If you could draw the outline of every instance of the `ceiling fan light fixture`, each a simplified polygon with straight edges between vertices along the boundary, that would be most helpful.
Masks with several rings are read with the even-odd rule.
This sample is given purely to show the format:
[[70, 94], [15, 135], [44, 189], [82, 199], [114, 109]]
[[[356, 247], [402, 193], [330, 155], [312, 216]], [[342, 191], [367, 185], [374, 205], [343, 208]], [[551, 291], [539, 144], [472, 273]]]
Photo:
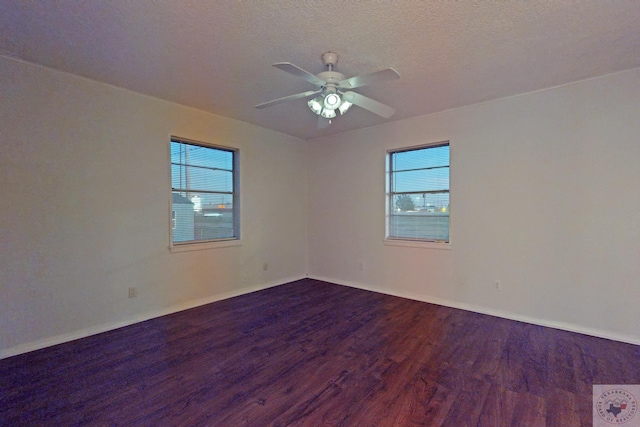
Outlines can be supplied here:
[[336, 110], [341, 104], [341, 100], [339, 95], [334, 93], [327, 94], [322, 94], [308, 101], [308, 105], [311, 110], [316, 114], [324, 118], [330, 119], [336, 117]]

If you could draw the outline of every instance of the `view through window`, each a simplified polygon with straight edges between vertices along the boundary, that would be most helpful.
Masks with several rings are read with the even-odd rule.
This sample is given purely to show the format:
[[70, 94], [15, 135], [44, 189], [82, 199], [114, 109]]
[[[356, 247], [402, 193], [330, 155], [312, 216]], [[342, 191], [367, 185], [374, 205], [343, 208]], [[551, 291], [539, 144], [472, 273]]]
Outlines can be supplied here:
[[171, 222], [172, 242], [177, 244], [220, 240], [239, 239], [238, 181], [237, 150], [203, 145], [183, 140], [172, 138], [170, 147], [171, 157], [171, 177], [172, 195]]
[[427, 146], [392, 151], [388, 152], [387, 173], [387, 239], [410, 240], [440, 242], [449, 242], [449, 142], [444, 142]]

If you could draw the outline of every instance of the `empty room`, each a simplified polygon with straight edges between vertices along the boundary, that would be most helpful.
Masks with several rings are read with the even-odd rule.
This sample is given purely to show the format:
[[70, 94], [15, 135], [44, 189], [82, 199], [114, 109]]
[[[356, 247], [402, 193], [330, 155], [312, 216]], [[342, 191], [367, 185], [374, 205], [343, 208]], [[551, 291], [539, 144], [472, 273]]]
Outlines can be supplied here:
[[0, 1], [0, 186], [0, 426], [566, 426], [640, 425], [640, 6], [636, 1], [362, 1], [226, 0], [204, 1]]

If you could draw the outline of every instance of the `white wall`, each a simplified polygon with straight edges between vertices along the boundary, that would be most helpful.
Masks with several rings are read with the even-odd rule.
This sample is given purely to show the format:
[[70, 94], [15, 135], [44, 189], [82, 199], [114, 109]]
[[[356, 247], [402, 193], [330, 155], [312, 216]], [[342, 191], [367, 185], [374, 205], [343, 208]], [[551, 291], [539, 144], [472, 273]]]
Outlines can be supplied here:
[[[304, 277], [306, 270], [307, 218], [306, 177], [307, 145], [302, 140], [58, 72], [0, 57], [0, 124], [2, 143], [0, 158], [0, 358], [214, 300]], [[241, 161], [242, 246], [180, 253], [169, 253], [169, 135], [239, 148]], [[129, 286], [138, 287], [139, 297], [130, 299], [126, 294]], [[268, 262], [269, 269], [263, 272], [263, 262]]]
[[[640, 343], [640, 71], [633, 70], [557, 88], [448, 111], [416, 119], [310, 141], [309, 200], [309, 273], [312, 277], [418, 299], [636, 343]], [[451, 144], [451, 250], [384, 246], [384, 165], [386, 150], [448, 140]], [[502, 281], [502, 291], [496, 292], [493, 288], [494, 279]]]

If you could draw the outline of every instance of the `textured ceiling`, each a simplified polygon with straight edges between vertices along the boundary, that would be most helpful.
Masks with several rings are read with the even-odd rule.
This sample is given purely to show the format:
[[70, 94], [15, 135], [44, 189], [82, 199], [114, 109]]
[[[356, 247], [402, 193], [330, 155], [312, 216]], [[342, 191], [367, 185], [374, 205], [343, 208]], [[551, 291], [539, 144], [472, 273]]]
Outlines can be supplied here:
[[[425, 1], [357, 0], [223, 0], [205, 1], [135, 0], [88, 1], [54, 0], [24, 1], [0, 0], [0, 53], [250, 123], [306, 139], [375, 125], [392, 120], [399, 120], [489, 100], [550, 87], [626, 69], [640, 67], [640, 0]], [[259, 110], [253, 105], [314, 88], [310, 84], [271, 66], [274, 62], [291, 62], [315, 74], [324, 70], [320, 55], [328, 49], [340, 55], [336, 70], [349, 77], [391, 67], [398, 71], [402, 79], [356, 89], [361, 93], [396, 108], [396, 115], [386, 120], [356, 106], [323, 130], [316, 129], [316, 117], [301, 99]]]

